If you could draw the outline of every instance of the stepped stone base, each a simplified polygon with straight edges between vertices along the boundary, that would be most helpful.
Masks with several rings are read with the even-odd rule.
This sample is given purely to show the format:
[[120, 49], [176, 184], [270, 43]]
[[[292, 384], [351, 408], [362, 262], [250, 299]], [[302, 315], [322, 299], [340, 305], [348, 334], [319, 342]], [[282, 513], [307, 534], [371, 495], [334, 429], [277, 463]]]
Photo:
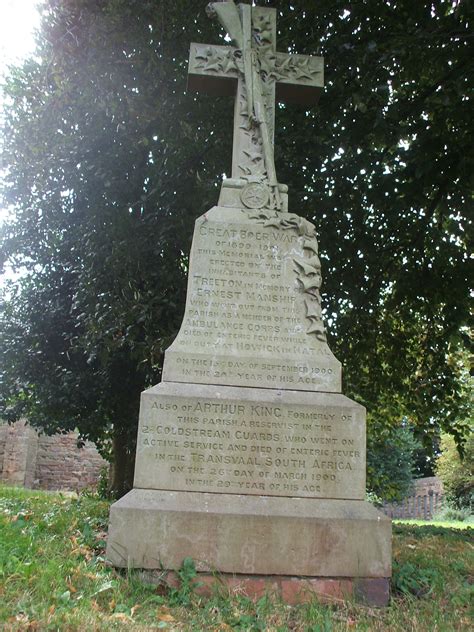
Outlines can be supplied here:
[[[390, 597], [390, 578], [308, 578], [285, 576], [240, 575], [224, 574], [199, 573], [194, 581], [196, 594], [205, 597], [209, 597], [217, 594], [244, 595], [256, 601], [266, 594], [280, 598], [288, 604], [293, 605], [309, 602], [315, 600], [324, 603], [331, 603], [354, 599], [367, 605], [375, 607], [383, 607], [388, 605]], [[178, 588], [180, 584], [177, 574], [173, 571], [162, 571], [144, 570], [139, 574], [142, 581], [166, 588]]]
[[[187, 556], [195, 560], [197, 571], [208, 573], [242, 575], [250, 592], [258, 586], [270, 586], [276, 581], [282, 595], [301, 593], [312, 587], [316, 593], [323, 578], [336, 578], [337, 594], [355, 592], [357, 585], [368, 587], [361, 592], [369, 595], [371, 580], [380, 579], [388, 596], [387, 579], [391, 574], [391, 521], [365, 501], [256, 496], [134, 489], [111, 507], [107, 558], [114, 566], [128, 568], [178, 570]], [[270, 576], [255, 583], [257, 575]]]

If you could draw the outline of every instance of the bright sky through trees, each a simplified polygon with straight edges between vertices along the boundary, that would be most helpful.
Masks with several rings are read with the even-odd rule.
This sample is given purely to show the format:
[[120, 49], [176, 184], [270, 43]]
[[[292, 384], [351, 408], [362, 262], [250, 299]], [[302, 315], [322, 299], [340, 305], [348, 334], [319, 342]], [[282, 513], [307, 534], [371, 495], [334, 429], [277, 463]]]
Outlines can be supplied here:
[[3, 77], [5, 66], [12, 62], [17, 61], [24, 57], [33, 50], [34, 44], [34, 37], [33, 32], [39, 23], [39, 13], [36, 7], [37, 0], [1, 0], [0, 5], [0, 73]]
[[[0, 109], [3, 108], [3, 79], [9, 65], [19, 62], [34, 51], [34, 30], [38, 28], [40, 15], [36, 6], [38, 0], [0, 0]], [[5, 207], [0, 199], [0, 224], [7, 216], [9, 211]], [[0, 180], [3, 176], [3, 168], [0, 164]], [[0, 113], [0, 125], [3, 118]]]

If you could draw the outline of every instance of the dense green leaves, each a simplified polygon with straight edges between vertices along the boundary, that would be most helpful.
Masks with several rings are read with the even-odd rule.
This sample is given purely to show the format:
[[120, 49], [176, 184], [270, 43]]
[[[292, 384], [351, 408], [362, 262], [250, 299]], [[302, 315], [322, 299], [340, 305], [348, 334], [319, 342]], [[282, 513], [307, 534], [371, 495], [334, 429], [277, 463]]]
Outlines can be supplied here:
[[[16, 217], [3, 231], [2, 258], [23, 268], [23, 280], [6, 292], [1, 330], [3, 359], [2, 410], [12, 418], [22, 413], [49, 431], [78, 426], [82, 434], [108, 447], [111, 434], [132, 455], [140, 390], [160, 380], [162, 353], [178, 330], [184, 305], [187, 262], [194, 219], [216, 203], [219, 179], [230, 167], [232, 111], [231, 100], [185, 94], [189, 41], [219, 42], [218, 26], [204, 15], [206, 1], [46, 0], [36, 56], [8, 76], [4, 156], [7, 171], [4, 194]], [[471, 101], [467, 90], [474, 66], [469, 51], [471, 15], [468, 2], [388, 0], [362, 0], [352, 3], [323, 0], [257, 3], [279, 8], [279, 49], [325, 55], [327, 88], [317, 108], [279, 107], [277, 114], [276, 156], [279, 179], [290, 186], [290, 209], [314, 221], [319, 232], [324, 270], [324, 296], [331, 346], [345, 366], [345, 392], [367, 405], [371, 440], [381, 443], [406, 416], [429, 447], [441, 428], [459, 437], [464, 433], [465, 378], [463, 333], [468, 311], [468, 258], [473, 165]]]
[[402, 500], [411, 493], [413, 480], [415, 473], [415, 457], [421, 445], [414, 439], [412, 430], [406, 426], [390, 427], [382, 421], [378, 425], [384, 428], [383, 431], [375, 432], [369, 434], [367, 446], [367, 478], [369, 482], [370, 491], [378, 497], [390, 502], [396, 502]]
[[441, 443], [440, 447], [441, 453], [436, 463], [436, 473], [442, 481], [447, 500], [451, 502], [455, 507], [469, 509], [472, 513], [474, 502], [474, 436], [472, 433], [463, 447], [463, 451], [461, 455], [455, 444], [453, 438], [445, 434], [441, 438]]

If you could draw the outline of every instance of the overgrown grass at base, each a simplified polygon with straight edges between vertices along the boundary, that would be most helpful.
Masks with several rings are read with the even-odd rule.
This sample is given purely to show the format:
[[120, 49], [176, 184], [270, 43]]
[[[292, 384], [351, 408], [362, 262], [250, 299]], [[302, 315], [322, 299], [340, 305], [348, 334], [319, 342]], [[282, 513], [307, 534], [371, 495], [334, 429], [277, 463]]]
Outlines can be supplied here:
[[182, 571], [182, 586], [174, 590], [142, 584], [134, 572], [121, 573], [105, 565], [104, 554], [109, 503], [90, 497], [73, 498], [62, 495], [0, 487], [0, 628], [7, 630], [149, 630], [153, 629], [207, 631], [284, 631], [327, 632], [347, 630], [441, 632], [472, 629], [474, 623], [470, 610], [474, 565], [472, 529], [463, 524], [463, 530], [434, 525], [394, 524], [394, 593], [389, 608], [377, 610], [349, 602], [325, 606], [315, 601], [305, 605], [290, 607], [270, 595], [255, 603], [241, 595], [222, 592], [209, 599], [200, 598], [192, 590], [193, 565], [189, 563]]

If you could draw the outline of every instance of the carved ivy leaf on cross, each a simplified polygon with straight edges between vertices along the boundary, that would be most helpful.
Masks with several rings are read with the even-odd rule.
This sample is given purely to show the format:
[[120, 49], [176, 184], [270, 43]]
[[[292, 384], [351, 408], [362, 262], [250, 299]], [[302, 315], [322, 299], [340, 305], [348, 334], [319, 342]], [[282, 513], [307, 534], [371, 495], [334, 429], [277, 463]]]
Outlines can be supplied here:
[[200, 61], [196, 64], [196, 68], [207, 72], [226, 73], [237, 70], [237, 67], [231, 51], [226, 51], [225, 53], [212, 47], [208, 47], [202, 52], [196, 53], [196, 60]]

